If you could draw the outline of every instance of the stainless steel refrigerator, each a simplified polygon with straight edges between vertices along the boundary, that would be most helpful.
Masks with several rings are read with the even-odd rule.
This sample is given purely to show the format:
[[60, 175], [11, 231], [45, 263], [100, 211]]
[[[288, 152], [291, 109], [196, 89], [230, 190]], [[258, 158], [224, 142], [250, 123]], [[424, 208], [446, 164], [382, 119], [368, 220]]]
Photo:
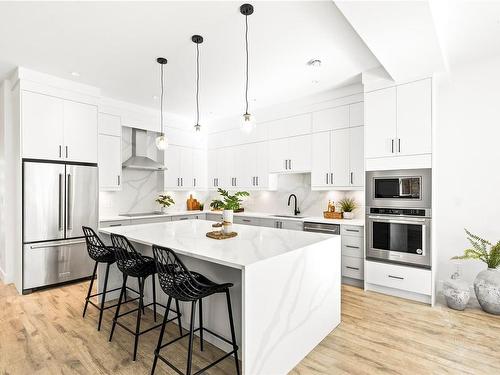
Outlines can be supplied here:
[[96, 164], [83, 164], [59, 163], [29, 160], [23, 162], [23, 291], [27, 292], [33, 289], [91, 276], [93, 269], [93, 263], [87, 253], [85, 241], [82, 229], [82, 225], [98, 229], [98, 170]]

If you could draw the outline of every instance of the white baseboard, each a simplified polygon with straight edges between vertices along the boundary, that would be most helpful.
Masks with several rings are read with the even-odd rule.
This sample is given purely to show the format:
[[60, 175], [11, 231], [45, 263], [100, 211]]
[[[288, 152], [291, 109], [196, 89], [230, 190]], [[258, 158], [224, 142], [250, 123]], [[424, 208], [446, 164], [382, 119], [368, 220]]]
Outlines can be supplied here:
[[380, 293], [411, 300], [431, 305], [431, 296], [418, 293], [411, 292], [397, 289], [369, 283], [365, 283], [365, 290], [370, 291], [374, 291]]

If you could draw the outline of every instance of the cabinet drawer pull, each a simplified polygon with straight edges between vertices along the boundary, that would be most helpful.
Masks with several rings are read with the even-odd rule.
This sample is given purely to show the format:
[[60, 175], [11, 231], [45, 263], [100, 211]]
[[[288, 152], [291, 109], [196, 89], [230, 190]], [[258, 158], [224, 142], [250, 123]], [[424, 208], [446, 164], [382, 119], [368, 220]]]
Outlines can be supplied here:
[[332, 173], [330, 173], [330, 184], [332, 184], [333, 186], [334, 182], [334, 174]]
[[242, 219], [243, 222], [251, 222], [251, 220], [249, 219]]
[[350, 182], [352, 186], [353, 184], [353, 172], [350, 172]]
[[65, 153], [67, 159], [68, 157], [68, 146], [65, 146]]
[[357, 246], [345, 245], [345, 247], [355, 249], [359, 249], [361, 248]]
[[359, 270], [359, 268], [350, 266], [346, 266], [347, 269], [355, 270]]
[[59, 145], [59, 158], [63, 157], [62, 156], [62, 145]]
[[391, 153], [394, 153], [394, 139], [391, 139]]
[[116, 224], [111, 224], [110, 227], [115, 227], [122, 226], [122, 224], [120, 223]]
[[393, 279], [404, 280], [404, 277], [401, 277], [392, 275], [388, 275], [388, 277]]
[[360, 233], [359, 232], [359, 230], [349, 229], [345, 229], [345, 231], [350, 232]]
[[188, 217], [181, 217], [183, 218], [179, 218], [179, 220], [188, 220]]
[[402, 152], [401, 151], [401, 140], [402, 139], [398, 138], [398, 153]]
[[120, 179], [121, 181], [121, 177], [119, 174], [117, 177], [117, 182], [119, 187], [121, 182]]

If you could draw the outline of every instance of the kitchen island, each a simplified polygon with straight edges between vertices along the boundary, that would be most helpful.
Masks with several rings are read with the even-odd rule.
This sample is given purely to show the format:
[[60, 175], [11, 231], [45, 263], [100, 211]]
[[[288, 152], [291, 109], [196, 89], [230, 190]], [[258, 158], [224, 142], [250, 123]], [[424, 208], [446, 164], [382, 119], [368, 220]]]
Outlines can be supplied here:
[[[232, 282], [234, 286], [231, 290], [236, 331], [243, 373], [247, 375], [280, 375], [288, 372], [340, 323], [341, 242], [339, 236], [239, 225], [232, 225], [238, 236], [225, 240], [215, 240], [206, 237], [206, 233], [213, 230], [211, 221], [193, 220], [104, 228], [99, 231], [106, 236], [112, 233], [125, 235], [143, 255], [152, 256], [151, 244], [168, 247], [177, 252], [188, 268], [201, 273], [216, 282]], [[213, 295], [204, 302], [204, 326], [226, 337], [230, 336], [224, 295]], [[108, 288], [121, 286], [121, 274], [113, 264]], [[229, 351], [229, 346], [220, 340], [206, 333], [205, 339], [224, 350]], [[189, 325], [187, 305], [181, 308], [184, 328]], [[151, 277], [145, 287], [147, 304], [151, 299]], [[157, 284], [158, 300], [164, 303], [167, 299]], [[98, 280], [105, 275], [101, 268], [98, 274]]]

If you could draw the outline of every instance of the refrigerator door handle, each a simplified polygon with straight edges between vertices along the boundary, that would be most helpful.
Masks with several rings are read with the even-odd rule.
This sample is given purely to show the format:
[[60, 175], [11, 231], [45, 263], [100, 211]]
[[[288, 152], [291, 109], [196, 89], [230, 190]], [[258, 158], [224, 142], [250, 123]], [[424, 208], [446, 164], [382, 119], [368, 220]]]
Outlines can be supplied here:
[[72, 230], [73, 228], [72, 207], [72, 176], [71, 174], [67, 174], [67, 192], [66, 196], [67, 202], [67, 213], [66, 211], [67, 219], [67, 230]]
[[63, 224], [64, 211], [63, 192], [64, 188], [63, 184], [64, 184], [63, 174], [59, 173], [59, 197], [58, 218], [58, 223], [59, 231], [64, 231]]
[[56, 247], [69, 246], [77, 244], [85, 243], [86, 242], [85, 238], [80, 240], [74, 241], [68, 241], [56, 243], [52, 243], [46, 244], [48, 243], [38, 244], [34, 244], [29, 246], [30, 249], [42, 249], [52, 247]]

